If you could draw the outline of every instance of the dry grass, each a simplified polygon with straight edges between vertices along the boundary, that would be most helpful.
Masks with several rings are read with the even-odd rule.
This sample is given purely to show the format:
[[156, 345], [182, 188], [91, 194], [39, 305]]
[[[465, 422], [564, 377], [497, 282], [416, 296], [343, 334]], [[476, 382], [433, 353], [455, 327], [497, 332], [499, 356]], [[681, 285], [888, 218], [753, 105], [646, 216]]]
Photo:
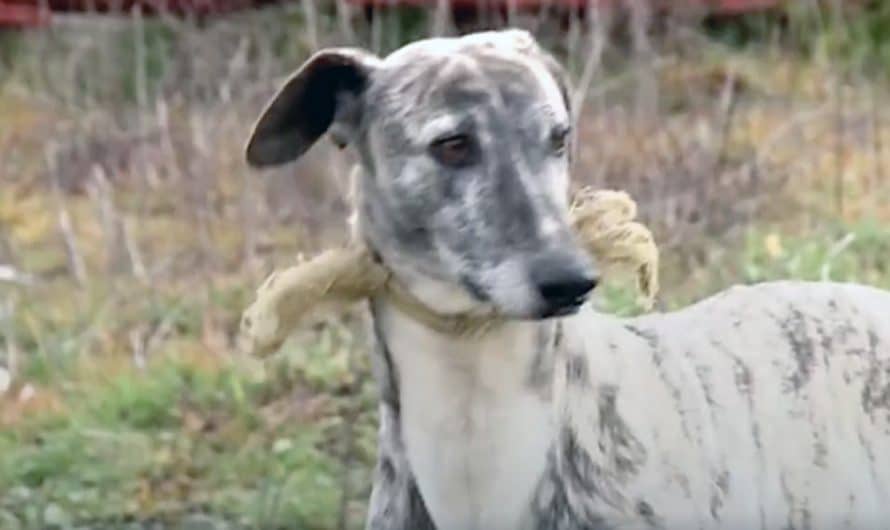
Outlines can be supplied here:
[[[349, 160], [323, 142], [298, 164], [258, 175], [247, 170], [240, 154], [250, 124], [279, 81], [312, 50], [324, 45], [362, 43], [384, 51], [410, 37], [455, 30], [438, 16], [418, 13], [368, 24], [357, 14], [343, 17], [341, 1], [324, 10], [305, 2], [220, 19], [200, 28], [182, 21], [74, 19], [52, 32], [15, 36], [16, 54], [0, 64], [0, 264], [12, 280], [0, 280], [0, 364], [13, 376], [0, 404], [0, 527], [151, 527], [206, 513], [233, 526], [280, 528], [352, 528], [359, 525], [374, 453], [374, 394], [360, 337], [349, 319], [334, 321], [295, 340], [271, 366], [233, 355], [236, 322], [255, 286], [273, 267], [345, 238], [344, 177]], [[890, 286], [884, 258], [889, 234], [879, 224], [890, 219], [890, 132], [883, 79], [821, 45], [802, 50], [762, 39], [745, 46], [724, 46], [689, 22], [671, 21], [658, 34], [644, 32], [645, 19], [633, 19], [627, 32], [602, 15], [558, 29], [548, 17], [517, 18], [564, 58], [587, 95], [580, 120], [576, 180], [630, 191], [665, 251], [665, 301], [670, 307], [684, 304], [731, 283], [780, 277], [837, 278]], [[606, 291], [610, 309], [623, 312], [630, 297], [620, 286]]]

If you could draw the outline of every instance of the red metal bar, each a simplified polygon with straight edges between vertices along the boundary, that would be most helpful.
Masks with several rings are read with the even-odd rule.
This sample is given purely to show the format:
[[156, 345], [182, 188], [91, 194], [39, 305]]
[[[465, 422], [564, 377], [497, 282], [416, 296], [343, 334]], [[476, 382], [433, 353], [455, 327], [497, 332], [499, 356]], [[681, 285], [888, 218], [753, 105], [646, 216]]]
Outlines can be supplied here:
[[47, 23], [50, 13], [82, 13], [127, 14], [138, 8], [146, 15], [165, 13], [180, 15], [188, 14], [203, 15], [237, 11], [277, 2], [282, 0], [0, 0], [0, 21], [9, 19], [9, 25], [31, 26], [38, 22]]
[[[454, 9], [464, 10], [481, 8], [486, 9], [505, 9], [512, 6], [518, 10], [537, 9], [547, 6], [551, 6], [555, 8], [584, 8], [591, 4], [607, 7], [625, 7], [630, 5], [630, 0], [448, 0], [449, 5]], [[777, 7], [783, 4], [788, 0], [649, 0], [649, 3], [666, 10], [689, 8], [700, 8], [711, 12], [723, 14], [734, 14]], [[349, 4], [368, 7], [433, 7], [437, 5], [437, 0], [346, 0]]]
[[[295, 0], [0, 0], [0, 26], [40, 26], [48, 23], [52, 12], [128, 13], [138, 6], [146, 16], [159, 13], [207, 15], [248, 9], [266, 4]], [[512, 7], [518, 10], [536, 10], [547, 5], [562, 10], [583, 9], [592, 3], [604, 7], [627, 8], [632, 0], [446, 0], [453, 11], [506, 10]], [[691, 8], [718, 15], [733, 15], [776, 8], [795, 0], [644, 0], [660, 12], [687, 9]], [[364, 8], [409, 7], [436, 7], [439, 0], [345, 0], [350, 4]], [[858, 4], [862, 0], [845, 0], [843, 4]]]
[[35, 4], [12, 4], [8, 3], [4, 0], [0, 0], [0, 27], [40, 27], [49, 24], [50, 20], [50, 11]]

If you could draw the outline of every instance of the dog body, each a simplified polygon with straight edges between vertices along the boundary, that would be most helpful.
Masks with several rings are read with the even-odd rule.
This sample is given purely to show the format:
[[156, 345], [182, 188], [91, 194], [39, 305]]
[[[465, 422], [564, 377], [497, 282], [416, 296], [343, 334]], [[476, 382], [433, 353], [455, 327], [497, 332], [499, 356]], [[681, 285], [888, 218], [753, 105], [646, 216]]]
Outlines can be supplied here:
[[377, 344], [373, 358], [381, 394], [379, 456], [366, 526], [371, 530], [573, 530], [643, 528], [693, 529], [880, 528], [890, 519], [890, 459], [881, 450], [890, 444], [890, 295], [867, 287], [785, 282], [733, 289], [679, 312], [624, 320], [596, 314], [582, 302], [598, 281], [595, 266], [580, 249], [566, 221], [572, 114], [566, 79], [558, 65], [525, 32], [513, 30], [415, 42], [382, 59], [356, 49], [329, 49], [316, 54], [284, 85], [258, 121], [246, 153], [253, 166], [280, 164], [297, 158], [325, 132], [358, 152], [355, 232], [418, 300], [443, 315], [493, 308], [510, 320], [478, 337], [454, 336], [431, 329], [382, 297], [369, 304]]
[[890, 332], [887, 322], [890, 294], [863, 286], [779, 282], [732, 289], [678, 312], [631, 319], [611, 318], [588, 310], [553, 322], [515, 323], [479, 340], [456, 339], [431, 332], [392, 308], [376, 307], [375, 320], [379, 342], [376, 356], [385, 390], [381, 411], [380, 452], [368, 528], [515, 529], [568, 530], [646, 528], [684, 529], [821, 528], [880, 529], [890, 520], [890, 454], [882, 449], [890, 445]]

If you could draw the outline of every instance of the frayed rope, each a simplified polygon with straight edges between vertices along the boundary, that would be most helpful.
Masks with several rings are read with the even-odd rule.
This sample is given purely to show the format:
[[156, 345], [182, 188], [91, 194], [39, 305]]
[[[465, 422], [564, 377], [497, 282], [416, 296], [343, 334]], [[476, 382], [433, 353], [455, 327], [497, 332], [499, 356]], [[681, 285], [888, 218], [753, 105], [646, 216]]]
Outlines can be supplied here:
[[[482, 334], [505, 321], [495, 310], [490, 310], [442, 316], [418, 300], [398, 283], [389, 269], [377, 262], [366, 247], [355, 244], [345, 247], [326, 251], [311, 259], [272, 274], [257, 290], [256, 300], [245, 312], [241, 320], [239, 350], [252, 355], [266, 355], [278, 349], [291, 332], [312, 318], [338, 311], [361, 301], [377, 296], [384, 296], [403, 311], [427, 326], [441, 333], [459, 336]], [[650, 230], [634, 220], [637, 213], [636, 205], [626, 192], [585, 188], [577, 193], [571, 207], [572, 223], [580, 241], [595, 259], [598, 266], [606, 276], [622, 273], [635, 273], [641, 297], [640, 302], [647, 309], [651, 308], [658, 290], [658, 250]]]

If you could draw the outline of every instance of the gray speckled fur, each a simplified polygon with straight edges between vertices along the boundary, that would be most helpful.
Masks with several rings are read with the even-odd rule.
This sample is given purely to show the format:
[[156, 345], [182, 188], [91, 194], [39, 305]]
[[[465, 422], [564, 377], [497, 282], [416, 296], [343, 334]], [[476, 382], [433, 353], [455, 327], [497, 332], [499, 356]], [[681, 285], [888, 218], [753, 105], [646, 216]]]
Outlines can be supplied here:
[[[890, 517], [890, 455], [880, 448], [890, 446], [890, 295], [867, 286], [778, 282], [731, 289], [678, 312], [624, 320], [589, 312], [558, 321], [564, 337], [551, 352], [548, 385], [553, 385], [560, 426], [533, 502], [534, 528], [541, 530], [672, 529], [880, 529]], [[381, 454], [368, 528], [432, 528], [399, 445], [398, 399], [382, 401]], [[378, 376], [384, 396], [398, 396], [393, 368]], [[838, 423], [857, 426], [849, 440], [831, 433]], [[395, 481], [379, 468], [386, 461], [397, 461]], [[649, 395], [636, 393], [642, 385]], [[529, 370], [540, 371], [536, 361]]]
[[[545, 504], [542, 528], [708, 528], [878, 529], [890, 519], [890, 457], [875, 448], [890, 444], [890, 293], [855, 285], [778, 282], [733, 288], [678, 312], [624, 320], [586, 312], [566, 320], [569, 337], [589, 362], [580, 378], [576, 350], [557, 354], [557, 400], [563, 403], [560, 436], [553, 457], [561, 493]], [[573, 522], [559, 522], [550, 514], [561, 510], [573, 513]]]
[[[566, 225], [567, 158], [546, 153], [546, 130], [567, 120], [567, 85], [559, 67], [525, 32], [509, 31], [417, 42], [381, 59], [359, 50], [328, 50], [317, 55], [289, 80], [259, 121], [248, 147], [248, 160], [255, 166], [280, 164], [298, 157], [328, 130], [338, 143], [352, 145], [362, 159], [357, 174], [357, 233], [419, 298], [438, 311], [458, 311], [490, 303], [520, 319], [483, 340], [437, 336], [377, 299], [370, 303], [376, 345], [371, 355], [380, 389], [379, 454], [366, 528], [372, 530], [519, 530], [506, 521], [520, 521], [521, 530], [715, 529], [732, 530], [873, 530], [890, 525], [890, 294], [863, 286], [782, 282], [730, 289], [680, 311], [625, 320], [597, 314], [587, 306], [577, 315], [556, 320], [533, 320], [541, 302], [532, 293], [526, 270], [531, 257], [545, 252], [576, 260], [579, 252]], [[465, 171], [438, 167], [425, 153], [437, 126], [444, 132], [468, 127], [481, 143], [481, 161]], [[423, 432], [433, 414], [466, 412], [455, 424], [468, 443], [446, 439], [442, 465], [434, 451], [417, 451], [418, 444], [437, 448], [439, 440]], [[477, 416], [503, 405], [496, 393], [511, 397], [516, 391], [529, 410], [496, 410], [512, 439], [478, 421]], [[505, 497], [474, 472], [505, 456], [489, 469], [528, 484], [502, 484], [524, 496]], [[472, 466], [462, 475], [449, 475], [451, 463]], [[520, 507], [521, 514], [498, 512], [496, 503]], [[526, 418], [535, 432], [517, 434], [519, 427]], [[434, 379], [446, 378], [455, 388], [437, 388]], [[535, 465], [528, 475], [504, 472]]]

